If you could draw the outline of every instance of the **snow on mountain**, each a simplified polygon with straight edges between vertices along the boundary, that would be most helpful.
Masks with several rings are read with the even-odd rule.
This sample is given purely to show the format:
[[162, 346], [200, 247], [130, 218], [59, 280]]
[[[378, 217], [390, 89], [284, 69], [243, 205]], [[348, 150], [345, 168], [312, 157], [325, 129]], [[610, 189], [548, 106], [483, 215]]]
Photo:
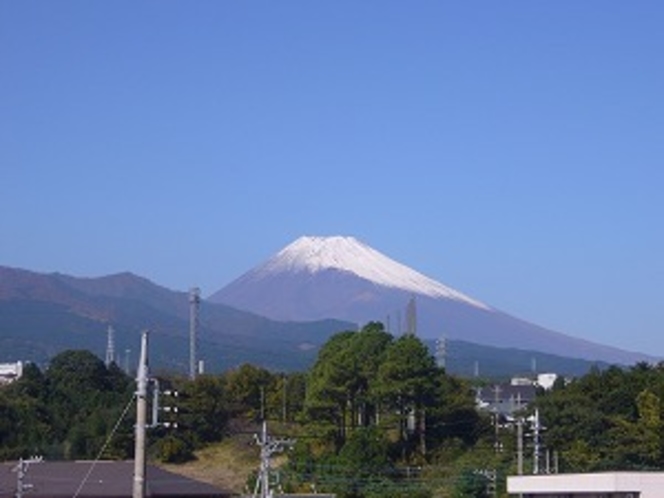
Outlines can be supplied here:
[[644, 354], [629, 352], [552, 331], [509, 315], [438, 282], [384, 255], [352, 237], [301, 237], [262, 264], [247, 272], [209, 297], [209, 301], [220, 303], [276, 320], [287, 321], [308, 321], [332, 318], [361, 325], [374, 320], [383, 321], [390, 332], [396, 335], [404, 330], [405, 305], [415, 296], [417, 305], [417, 334], [424, 338], [434, 339], [442, 336], [491, 346], [536, 351], [568, 357], [627, 364], [653, 360]]
[[254, 271], [256, 276], [286, 272], [296, 272], [305, 271], [311, 273], [332, 269], [348, 272], [379, 285], [437, 298], [441, 297], [460, 301], [482, 309], [489, 309], [488, 306], [434, 280], [404, 265], [393, 260], [353, 237], [334, 236], [328, 237], [302, 236]]

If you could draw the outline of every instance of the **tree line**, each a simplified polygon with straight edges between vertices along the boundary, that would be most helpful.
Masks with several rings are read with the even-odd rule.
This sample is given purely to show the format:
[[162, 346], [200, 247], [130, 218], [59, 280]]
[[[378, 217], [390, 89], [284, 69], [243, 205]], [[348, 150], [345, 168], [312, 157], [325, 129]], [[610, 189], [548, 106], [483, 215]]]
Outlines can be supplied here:
[[[182, 462], [195, 457], [195, 450], [243, 431], [255, 431], [257, 423], [267, 419], [272, 426], [298, 440], [281, 469], [280, 484], [286, 491], [311, 490], [336, 492], [341, 498], [407, 496], [480, 497], [504, 491], [504, 476], [516, 473], [516, 424], [477, 410], [471, 382], [446, 374], [423, 342], [413, 335], [393, 337], [376, 321], [357, 331], [343, 331], [331, 337], [321, 348], [314, 364], [307, 372], [273, 372], [248, 363], [217, 375], [202, 375], [193, 380], [178, 376], [160, 375], [160, 387], [181, 393], [177, 399], [162, 398], [162, 404], [177, 404], [180, 413], [160, 415], [179, 423], [176, 431], [161, 426], [150, 430], [150, 457], [167, 462]], [[0, 461], [41, 454], [48, 459], [133, 458], [134, 381], [113, 363], [108, 367], [89, 351], [66, 351], [56, 356], [44, 371], [28, 363], [21, 379], [0, 389]], [[558, 454], [560, 471], [660, 469], [664, 466], [664, 443], [661, 431], [664, 366], [641, 364], [628, 368], [593, 369], [587, 375], [568, 382], [559, 381], [551, 392], [540, 392], [535, 403], [518, 415], [527, 421], [537, 407], [543, 423], [542, 448]]]

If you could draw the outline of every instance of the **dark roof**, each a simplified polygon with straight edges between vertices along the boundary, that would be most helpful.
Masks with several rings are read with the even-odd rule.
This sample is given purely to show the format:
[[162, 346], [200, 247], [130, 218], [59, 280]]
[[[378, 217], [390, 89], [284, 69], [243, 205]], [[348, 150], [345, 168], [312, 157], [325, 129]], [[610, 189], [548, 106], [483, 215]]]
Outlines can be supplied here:
[[501, 384], [501, 385], [484, 388], [478, 391], [478, 397], [483, 401], [493, 403], [498, 399], [499, 402], [503, 402], [507, 400], [518, 399], [525, 404], [535, 399], [537, 392], [535, 385], [521, 385]]
[[[79, 498], [132, 498], [134, 461], [102, 461], [94, 463], [90, 461], [60, 462], [42, 461], [44, 462], [30, 464], [24, 478], [24, 483], [31, 486], [25, 495], [34, 498], [71, 498], [75, 496]], [[153, 466], [148, 466], [146, 474], [146, 498], [219, 498], [232, 496], [230, 492]], [[14, 498], [16, 491], [17, 473], [12, 470], [17, 466], [17, 462], [0, 464], [0, 498]]]

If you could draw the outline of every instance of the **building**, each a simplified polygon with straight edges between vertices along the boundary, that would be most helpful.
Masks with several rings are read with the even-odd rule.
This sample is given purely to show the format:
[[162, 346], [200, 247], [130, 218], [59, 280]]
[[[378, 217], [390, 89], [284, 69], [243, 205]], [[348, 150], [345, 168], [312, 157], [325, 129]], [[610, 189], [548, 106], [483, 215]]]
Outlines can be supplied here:
[[18, 379], [22, 376], [23, 370], [23, 363], [19, 361], [15, 363], [0, 363], [0, 385], [7, 384], [12, 382]]
[[[79, 498], [132, 498], [134, 461], [100, 461], [95, 463], [90, 461], [43, 461], [25, 466], [22, 479], [25, 498], [62, 498], [75, 496]], [[229, 491], [164, 470], [154, 466], [148, 466], [146, 476], [146, 498], [224, 498], [232, 496]], [[0, 498], [13, 498], [17, 496], [19, 477], [17, 462], [0, 464]]]
[[558, 378], [558, 375], [554, 373], [542, 373], [537, 375], [537, 385], [547, 391], [553, 388], [555, 383]]
[[523, 498], [661, 498], [664, 494], [664, 472], [605, 472], [601, 473], [513, 476], [507, 477], [507, 491], [512, 496], [519, 496]]

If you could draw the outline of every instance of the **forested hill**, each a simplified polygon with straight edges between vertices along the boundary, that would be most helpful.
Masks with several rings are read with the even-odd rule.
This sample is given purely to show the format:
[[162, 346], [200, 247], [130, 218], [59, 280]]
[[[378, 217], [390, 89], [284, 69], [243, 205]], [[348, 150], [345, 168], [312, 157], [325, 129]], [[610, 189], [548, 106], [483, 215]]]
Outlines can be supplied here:
[[[438, 366], [428, 347], [415, 336], [392, 337], [377, 323], [370, 323], [360, 331], [337, 333], [322, 346], [311, 369], [298, 373], [273, 372], [249, 363], [216, 375], [203, 375], [192, 381], [180, 376], [159, 376], [162, 389], [176, 389], [181, 395], [162, 402], [180, 409], [162, 416], [179, 423], [177, 432], [158, 427], [149, 431], [150, 459], [175, 463], [194, 459], [196, 451], [216, 442], [239, 437], [246, 442], [261, 420], [266, 420], [272, 432], [297, 441], [282, 461], [280, 482], [286, 492], [312, 490], [337, 493], [340, 498], [465, 496], [482, 498], [493, 485], [503, 497], [505, 476], [515, 471], [518, 427], [503, 419], [497, 427], [493, 415], [477, 409], [471, 382], [450, 375]], [[131, 408], [135, 382], [113, 364], [108, 369], [99, 358], [86, 351], [66, 351], [56, 356], [46, 371], [29, 364], [22, 379], [0, 389], [0, 459], [11, 460], [40, 453], [49, 459], [95, 458], [108, 439], [102, 458], [123, 459], [132, 458], [134, 413]], [[545, 430], [541, 434], [541, 453], [556, 453], [560, 472], [664, 468], [664, 442], [661, 437], [664, 388], [664, 367], [640, 364], [630, 368], [595, 369], [570, 383], [557, 383], [552, 392], [540, 392], [534, 403], [519, 414], [525, 422], [526, 441], [532, 440], [532, 428], [528, 423], [537, 407]], [[529, 447], [525, 460], [526, 473], [534, 467]], [[255, 475], [246, 474], [243, 481], [250, 483]], [[259, 452], [255, 447], [257, 469]]]

